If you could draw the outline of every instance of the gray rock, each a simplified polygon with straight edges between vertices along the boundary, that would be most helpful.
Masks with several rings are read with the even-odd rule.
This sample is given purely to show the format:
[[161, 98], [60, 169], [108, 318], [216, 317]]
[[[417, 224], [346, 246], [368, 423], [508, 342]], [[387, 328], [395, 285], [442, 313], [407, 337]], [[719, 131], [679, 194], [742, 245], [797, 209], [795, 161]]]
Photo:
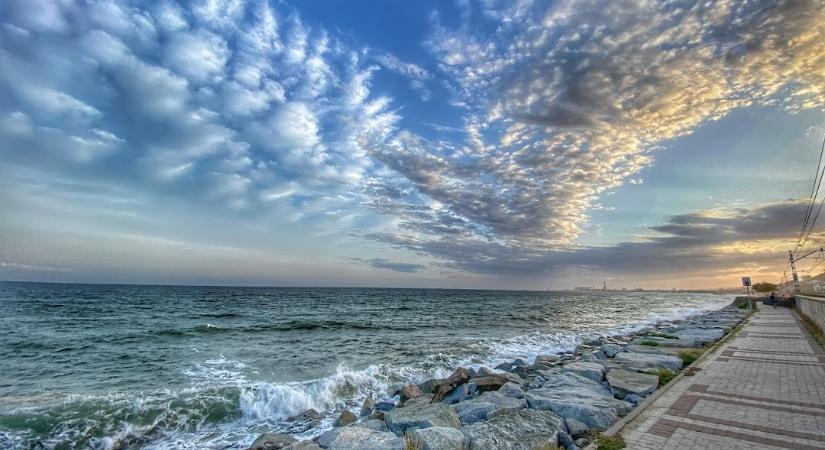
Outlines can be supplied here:
[[725, 328], [689, 328], [671, 333], [675, 336], [679, 338], [668, 344], [672, 346], [687, 347], [700, 347], [704, 345], [712, 343], [721, 339], [726, 333]]
[[379, 411], [383, 411], [385, 412], [391, 410], [396, 407], [395, 403], [387, 401], [380, 401], [375, 404], [375, 409]]
[[524, 381], [521, 377], [513, 373], [501, 373], [503, 374], [498, 374], [480, 377], [472, 378], [468, 382], [475, 384], [479, 392], [496, 391], [509, 382], [515, 383], [519, 385], [523, 385]]
[[494, 367], [494, 369], [499, 370], [508, 371], [512, 369], [512, 365], [509, 363], [508, 362], [504, 362]]
[[590, 442], [588, 439], [584, 438], [579, 438], [574, 441], [576, 445], [580, 448], [584, 448], [591, 443]]
[[561, 373], [550, 376], [542, 388], [528, 391], [525, 395], [531, 409], [549, 410], [565, 418], [573, 418], [582, 422], [589, 428], [600, 430], [606, 429], [621, 415], [627, 412], [630, 407], [626, 403], [613, 398], [612, 392], [606, 387], [589, 379], [573, 373]]
[[507, 396], [499, 392], [485, 392], [477, 400], [481, 402], [488, 402], [496, 405], [496, 409], [494, 413], [488, 414], [488, 417], [514, 412], [527, 408], [527, 401], [522, 398], [515, 398]]
[[550, 366], [557, 362], [561, 358], [557, 355], [553, 354], [546, 355], [537, 355], [534, 361], [534, 365], [545, 365]]
[[578, 420], [574, 418], [566, 418], [565, 421], [567, 428], [568, 432], [572, 437], [577, 438], [585, 436], [588, 430], [587, 425]]
[[295, 416], [289, 417], [286, 421], [291, 423], [288, 429], [289, 433], [301, 433], [307, 431], [320, 425], [322, 419], [322, 415], [313, 409], [309, 409]]
[[487, 420], [489, 414], [496, 410], [497, 406], [493, 403], [475, 400], [471, 401], [467, 401], [456, 404], [453, 407], [459, 417], [462, 424], [467, 425], [477, 422]]
[[342, 427], [340, 428], [335, 428], [320, 435], [316, 441], [319, 446], [325, 449], [332, 450], [404, 450], [404, 440], [392, 433], [376, 431], [368, 428], [358, 427]]
[[394, 409], [385, 413], [385, 421], [389, 430], [399, 435], [409, 430], [414, 429], [440, 426], [457, 428], [461, 426], [460, 419], [454, 410], [445, 404], [439, 402], [428, 404], [416, 404]]
[[576, 446], [575, 442], [569, 434], [565, 432], [561, 431], [558, 434], [558, 445], [568, 450]]
[[511, 363], [513, 367], [525, 366], [529, 364], [528, 363], [522, 359], [516, 359]]
[[500, 389], [499, 387], [498, 393], [508, 397], [517, 398], [523, 398], [524, 392], [519, 384], [511, 382], [506, 382]]
[[635, 394], [629, 394], [623, 399], [626, 401], [635, 404], [633, 405], [637, 405], [643, 401], [645, 399]]
[[563, 367], [562, 372], [571, 372], [585, 377], [599, 383], [604, 379], [605, 367], [600, 363], [579, 361], [568, 364]]
[[305, 440], [307, 441], [302, 441], [291, 444], [284, 448], [284, 450], [322, 450], [322, 447], [319, 446], [314, 442], [310, 440]]
[[439, 386], [435, 391], [433, 401], [436, 402], [440, 402], [444, 397], [447, 394], [456, 387], [467, 382], [470, 378], [469, 372], [466, 368], [460, 367], [444, 381]]
[[288, 435], [280, 434], [264, 433], [257, 438], [247, 450], [279, 450], [284, 448], [291, 444], [298, 442], [298, 440]]
[[412, 430], [410, 434], [412, 441], [422, 450], [463, 450], [465, 438], [462, 432], [455, 428], [441, 427], [433, 427], [429, 428]]
[[531, 449], [548, 444], [556, 444], [559, 432], [563, 426], [562, 419], [549, 411], [523, 410], [515, 413], [497, 416], [485, 422], [474, 423], [461, 429], [466, 439], [465, 444], [469, 450], [486, 450], [490, 449], [503, 450], [524, 450]]
[[495, 375], [495, 373], [493, 370], [486, 367], [480, 367], [476, 372], [473, 377], [487, 376], [491, 375]]
[[366, 397], [363, 402], [360, 411], [360, 417], [364, 417], [370, 415], [375, 407], [375, 403], [372, 397]]
[[680, 370], [683, 363], [681, 358], [675, 356], [659, 354], [652, 354], [629, 352], [622, 352], [615, 356], [614, 361], [628, 370], [635, 371], [640, 371], [653, 370], [663, 368], [674, 371]]
[[442, 383], [446, 381], [446, 379], [430, 379], [418, 385], [419, 389], [424, 393], [435, 393], [438, 388]]
[[400, 396], [400, 400], [402, 404], [409, 400], [419, 397], [424, 394], [418, 387], [417, 385], [411, 384], [405, 386], [398, 390], [398, 395]]
[[457, 403], [467, 399], [472, 395], [471, 388], [469, 384], [465, 383], [457, 387], [451, 391], [447, 394], [445, 396], [442, 402], [448, 404], [448, 405]]
[[607, 380], [615, 397], [619, 399], [624, 399], [630, 394], [634, 394], [641, 397], [645, 397], [657, 389], [659, 377], [655, 375], [633, 372], [620, 369], [608, 371]]
[[606, 344], [601, 347], [601, 351], [609, 358], [613, 358], [619, 353], [623, 351], [622, 347], [616, 344]]
[[348, 410], [343, 410], [333, 425], [335, 427], [340, 427], [348, 425], [357, 421], [357, 416], [353, 413]]
[[370, 429], [378, 431], [387, 431], [386, 422], [382, 419], [369, 419], [354, 424], [351, 426], [356, 426]]

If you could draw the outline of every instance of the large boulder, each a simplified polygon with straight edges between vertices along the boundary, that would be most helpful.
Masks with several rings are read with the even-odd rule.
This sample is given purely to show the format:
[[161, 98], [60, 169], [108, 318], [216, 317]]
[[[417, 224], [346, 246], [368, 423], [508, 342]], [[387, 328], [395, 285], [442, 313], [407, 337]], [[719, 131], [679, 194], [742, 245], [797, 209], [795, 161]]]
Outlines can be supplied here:
[[289, 417], [287, 420], [289, 424], [288, 432], [296, 434], [305, 432], [311, 429], [319, 426], [323, 417], [319, 412], [313, 409], [309, 409], [297, 415]]
[[578, 361], [566, 365], [563, 367], [562, 372], [569, 372], [577, 374], [594, 381], [600, 383], [604, 377], [605, 369], [603, 365], [595, 362], [588, 362]]
[[478, 399], [479, 402], [488, 402], [496, 405], [496, 410], [494, 415], [498, 415], [512, 412], [516, 412], [527, 407], [527, 401], [523, 398], [516, 398], [505, 395], [499, 392], [484, 392]]
[[333, 425], [335, 427], [340, 427], [348, 425], [357, 421], [358, 419], [356, 415], [348, 410], [343, 410]]
[[503, 385], [497, 392], [501, 394], [508, 397], [517, 398], [523, 398], [524, 392], [520, 385], [512, 382], [508, 382]]
[[372, 397], [366, 397], [363, 402], [359, 412], [360, 417], [364, 417], [370, 415], [375, 407], [375, 403]]
[[443, 427], [433, 427], [422, 429], [415, 429], [410, 432], [410, 438], [417, 446], [416, 448], [422, 450], [463, 450], [465, 438], [462, 432], [455, 428]]
[[629, 411], [629, 405], [614, 398], [612, 393], [607, 387], [574, 373], [567, 373], [552, 374], [540, 389], [529, 390], [525, 395], [530, 408], [552, 411], [566, 419], [573, 418], [583, 423], [589, 428], [600, 430], [608, 428], [618, 417]]
[[304, 441], [296, 442], [287, 446], [282, 450], [322, 450], [322, 447], [318, 446], [316, 442], [309, 440]]
[[423, 395], [423, 392], [419, 389], [417, 385], [411, 384], [403, 387], [396, 392], [400, 396], [400, 400], [402, 404], [411, 399], [417, 398]]
[[601, 347], [601, 351], [609, 358], [613, 358], [619, 353], [623, 351], [623, 347], [619, 345], [615, 344], [606, 344]]
[[284, 448], [291, 444], [298, 442], [298, 440], [288, 435], [280, 434], [264, 433], [257, 438], [247, 450], [279, 450]]
[[342, 427], [340, 428], [335, 428], [320, 435], [316, 440], [317, 444], [324, 449], [333, 450], [404, 450], [404, 440], [392, 433], [373, 430], [368, 428], [358, 427]]
[[476, 385], [479, 392], [496, 391], [506, 384], [509, 383], [515, 383], [519, 385], [524, 385], [524, 380], [519, 375], [512, 373], [501, 373], [492, 375], [470, 378], [469, 383]]
[[576, 419], [572, 418], [566, 418], [565, 421], [567, 428], [569, 436], [570, 435], [574, 438], [582, 437], [586, 435], [588, 431], [587, 425]]
[[671, 355], [630, 352], [624, 352], [616, 355], [613, 360], [624, 368], [631, 371], [643, 371], [660, 369], [662, 368], [674, 371], [678, 371], [682, 368], [683, 362], [681, 358]]
[[496, 410], [497, 406], [491, 402], [487, 402], [475, 400], [471, 401], [467, 401], [456, 404], [453, 407], [459, 417], [462, 424], [466, 425], [482, 421], [487, 420], [489, 414]]
[[553, 412], [527, 409], [513, 413], [501, 415], [484, 422], [476, 423], [462, 428], [466, 447], [471, 450], [486, 450], [490, 449], [505, 450], [528, 450], [540, 447], [548, 444], [553, 445], [557, 444], [558, 433], [563, 427], [563, 420]]
[[658, 376], [654, 375], [635, 372], [619, 369], [608, 371], [607, 379], [614, 397], [619, 399], [623, 399], [630, 394], [634, 394], [644, 398], [658, 388]]
[[372, 429], [378, 431], [387, 431], [387, 427], [385, 421], [382, 419], [368, 419], [363, 421], [352, 424], [354, 426]]
[[455, 388], [447, 394], [446, 394], [442, 400], [442, 402], [448, 404], [454, 404], [465, 400], [475, 393], [474, 385], [468, 383], [464, 383]]
[[687, 328], [673, 333], [678, 339], [672, 340], [673, 342], [667, 345], [685, 347], [701, 347], [719, 340], [726, 334], [725, 328]]
[[414, 404], [400, 408], [394, 409], [385, 413], [384, 419], [389, 430], [399, 435], [409, 430], [414, 429], [433, 427], [448, 427], [457, 428], [461, 426], [460, 419], [454, 410], [447, 405], [441, 402], [429, 404]]
[[417, 385], [423, 393], [427, 393], [431, 394], [436, 392], [440, 385], [446, 381], [446, 379], [436, 378], [432, 379], [429, 379]]
[[432, 402], [440, 402], [447, 394], [460, 385], [466, 383], [470, 378], [470, 373], [466, 368], [460, 367], [439, 385], [434, 394]]

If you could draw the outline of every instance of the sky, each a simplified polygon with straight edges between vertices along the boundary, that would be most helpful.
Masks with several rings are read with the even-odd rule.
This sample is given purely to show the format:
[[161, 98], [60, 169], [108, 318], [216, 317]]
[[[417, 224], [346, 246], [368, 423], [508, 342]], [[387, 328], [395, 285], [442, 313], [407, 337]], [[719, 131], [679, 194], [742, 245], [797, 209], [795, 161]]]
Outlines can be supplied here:
[[[825, 7], [820, 1], [579, 1], [487, 0], [428, 1], [106, 0], [7, 0], [0, 3], [0, 279], [63, 282], [540, 289], [591, 286], [666, 288], [735, 287], [743, 275], [778, 282], [790, 250], [797, 241], [825, 130]], [[812, 242], [825, 241], [821, 226], [813, 232]]]

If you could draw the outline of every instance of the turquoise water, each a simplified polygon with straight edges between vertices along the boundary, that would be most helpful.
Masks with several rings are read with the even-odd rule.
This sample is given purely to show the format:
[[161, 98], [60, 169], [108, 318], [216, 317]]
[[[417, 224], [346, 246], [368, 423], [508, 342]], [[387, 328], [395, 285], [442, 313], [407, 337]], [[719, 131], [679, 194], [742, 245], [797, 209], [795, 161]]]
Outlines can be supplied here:
[[[513, 358], [573, 349], [580, 341], [604, 334], [624, 334], [661, 320], [676, 319], [724, 306], [732, 300], [730, 296], [696, 294], [481, 291], [462, 290], [187, 287], [0, 283], [0, 448], [223, 448], [247, 444], [262, 431], [290, 431], [305, 437], [320, 433], [343, 408], [356, 409], [366, 395], [381, 396], [394, 385], [445, 374], [458, 365], [490, 366]], [[318, 428], [297, 431], [284, 419], [310, 408], [323, 412], [326, 418]]]

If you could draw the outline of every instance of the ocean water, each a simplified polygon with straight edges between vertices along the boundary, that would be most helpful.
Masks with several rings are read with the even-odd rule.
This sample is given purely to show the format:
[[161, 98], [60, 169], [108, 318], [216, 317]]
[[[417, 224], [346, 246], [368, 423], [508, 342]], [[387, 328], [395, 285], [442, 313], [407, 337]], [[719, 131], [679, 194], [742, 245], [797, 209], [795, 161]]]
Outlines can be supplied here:
[[320, 427], [296, 433], [308, 438], [325, 430], [344, 407], [356, 411], [365, 396], [379, 397], [401, 384], [446, 375], [457, 366], [491, 366], [518, 357], [533, 358], [536, 354], [571, 350], [580, 342], [605, 334], [626, 334], [659, 321], [679, 319], [725, 306], [732, 297], [706, 294], [492, 291], [407, 289], [197, 287], [0, 283], [0, 448], [93, 448], [200, 449], [247, 445], [262, 431], [290, 431], [286, 418], [312, 407], [326, 416]]

